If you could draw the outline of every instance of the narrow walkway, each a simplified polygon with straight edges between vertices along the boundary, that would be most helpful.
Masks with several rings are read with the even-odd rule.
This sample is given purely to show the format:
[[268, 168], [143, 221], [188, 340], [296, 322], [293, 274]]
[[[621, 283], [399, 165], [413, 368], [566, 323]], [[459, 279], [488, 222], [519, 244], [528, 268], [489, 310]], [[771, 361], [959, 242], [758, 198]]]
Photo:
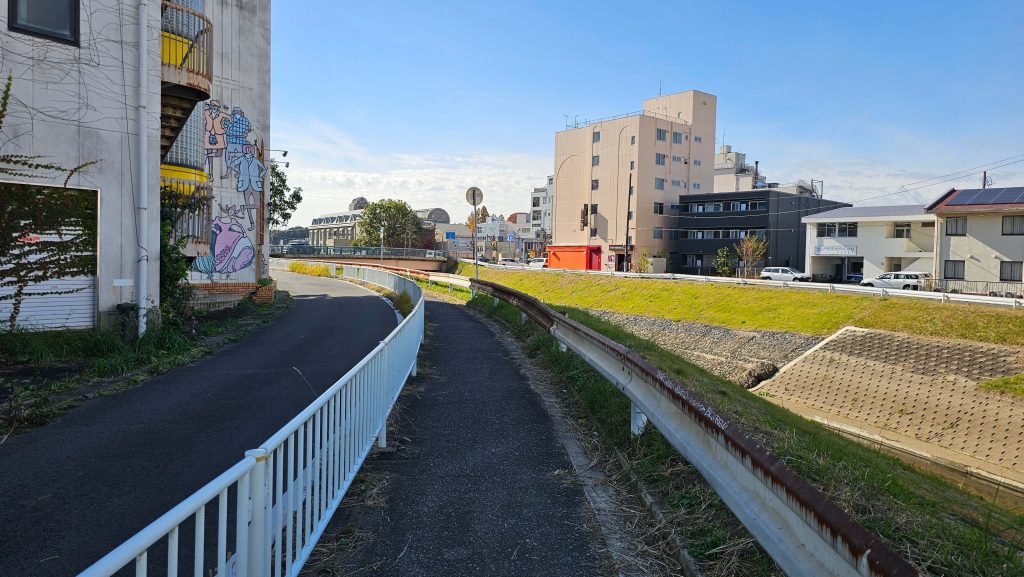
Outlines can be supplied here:
[[0, 576], [74, 576], [239, 460], [246, 449], [257, 447], [374, 348], [397, 324], [393, 310], [375, 293], [347, 283], [275, 271], [281, 286], [296, 298], [290, 310], [273, 323], [191, 365], [172, 370], [120, 394], [94, 399], [46, 426], [9, 438], [0, 448]]
[[609, 574], [600, 538], [582, 487], [575, 479], [571, 464], [538, 395], [530, 387], [491, 331], [459, 305], [428, 301], [427, 322], [432, 326], [421, 357], [427, 368], [407, 385], [413, 388], [400, 402], [398, 449], [367, 461], [362, 473], [368, 479], [385, 479], [381, 508], [364, 507], [335, 519], [333, 531], [342, 531], [354, 521], [357, 534], [367, 536], [366, 542], [333, 560], [342, 570], [377, 576], [592, 576]]

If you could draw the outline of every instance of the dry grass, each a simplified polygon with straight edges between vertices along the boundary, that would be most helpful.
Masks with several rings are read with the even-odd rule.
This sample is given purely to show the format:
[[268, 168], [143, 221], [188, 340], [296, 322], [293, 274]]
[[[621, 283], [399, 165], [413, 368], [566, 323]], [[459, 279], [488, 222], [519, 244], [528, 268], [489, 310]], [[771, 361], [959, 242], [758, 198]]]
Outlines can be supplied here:
[[[814, 292], [803, 290], [698, 283], [675, 280], [621, 278], [562, 273], [507, 271], [481, 267], [481, 279], [494, 281], [534, 296], [549, 304], [630, 314], [656, 316], [679, 321], [698, 322], [742, 329], [759, 329], [818, 335], [828, 335], [848, 325], [928, 336], [961, 339], [1024, 347], [1024, 312], [987, 306], [945, 303], [905, 298], [887, 298]], [[463, 266], [459, 270], [462, 274], [470, 268]]]
[[313, 276], [326, 277], [330, 277], [331, 275], [327, 265], [321, 264], [310, 264], [303, 262], [290, 262], [288, 270], [291, 272]]

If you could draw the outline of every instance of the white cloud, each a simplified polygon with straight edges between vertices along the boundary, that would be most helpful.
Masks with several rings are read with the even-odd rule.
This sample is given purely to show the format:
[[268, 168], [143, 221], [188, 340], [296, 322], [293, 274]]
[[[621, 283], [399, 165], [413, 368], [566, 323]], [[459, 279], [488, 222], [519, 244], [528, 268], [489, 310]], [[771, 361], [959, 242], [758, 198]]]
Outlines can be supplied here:
[[463, 222], [472, 208], [465, 202], [465, 190], [471, 186], [480, 187], [484, 192], [485, 204], [493, 214], [529, 211], [530, 194], [535, 187], [543, 185], [550, 170], [551, 158], [521, 154], [497, 155], [493, 154], [467, 155], [403, 152], [376, 154], [366, 150], [337, 129], [326, 125], [313, 123], [300, 126], [284, 122], [276, 124], [273, 139], [274, 147], [289, 150], [288, 161], [294, 161], [287, 170], [289, 185], [303, 187], [303, 201], [289, 225], [306, 225], [319, 214], [346, 210], [351, 198], [363, 196], [372, 201], [388, 198], [402, 199], [415, 208], [441, 207], [448, 211], [454, 222]]

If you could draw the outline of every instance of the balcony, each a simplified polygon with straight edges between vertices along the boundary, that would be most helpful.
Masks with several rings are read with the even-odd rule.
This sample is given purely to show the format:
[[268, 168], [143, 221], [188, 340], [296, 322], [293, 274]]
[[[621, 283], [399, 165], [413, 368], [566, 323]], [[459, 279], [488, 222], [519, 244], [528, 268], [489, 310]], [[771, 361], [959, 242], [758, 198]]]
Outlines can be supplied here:
[[161, 177], [161, 209], [163, 213], [171, 216], [175, 221], [171, 237], [174, 241], [185, 239], [185, 255], [192, 257], [208, 253], [211, 239], [212, 209], [212, 186], [207, 182], [185, 179]]
[[[161, 152], [164, 158], [198, 102], [209, 99], [212, 83], [212, 54], [213, 42], [211, 21], [199, 10], [186, 6], [184, 2], [162, 0], [161, 7]], [[190, 4], [201, 7], [203, 3], [199, 0], [193, 0]]]

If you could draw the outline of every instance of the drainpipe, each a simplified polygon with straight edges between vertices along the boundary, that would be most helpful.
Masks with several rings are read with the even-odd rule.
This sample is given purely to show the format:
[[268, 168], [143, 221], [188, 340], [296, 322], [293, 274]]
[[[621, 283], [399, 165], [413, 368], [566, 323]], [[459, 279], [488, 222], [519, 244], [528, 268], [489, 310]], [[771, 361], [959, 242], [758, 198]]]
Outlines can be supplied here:
[[148, 0], [139, 0], [138, 11], [138, 75], [137, 149], [138, 172], [136, 196], [138, 200], [137, 223], [137, 231], [139, 236], [138, 249], [138, 268], [136, 282], [136, 288], [138, 312], [138, 338], [145, 334], [147, 327], [148, 289], [148, 266], [149, 262], [148, 239], [148, 144], [147, 121], [148, 75]]

